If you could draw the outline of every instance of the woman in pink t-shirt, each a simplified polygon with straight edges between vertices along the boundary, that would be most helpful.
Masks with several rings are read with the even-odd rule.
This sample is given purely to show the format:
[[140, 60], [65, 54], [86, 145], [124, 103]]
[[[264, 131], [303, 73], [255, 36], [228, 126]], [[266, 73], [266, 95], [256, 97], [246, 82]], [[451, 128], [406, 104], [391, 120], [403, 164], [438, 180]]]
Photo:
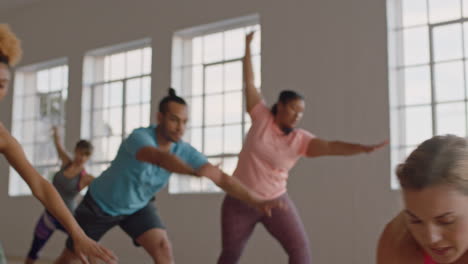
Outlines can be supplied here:
[[243, 63], [247, 110], [252, 120], [252, 124], [240, 153], [237, 167], [233, 175], [264, 200], [280, 199], [287, 209], [273, 208], [271, 217], [262, 214], [241, 201], [227, 195], [222, 206], [222, 252], [218, 260], [218, 264], [228, 264], [237, 263], [247, 242], [257, 223], [262, 223], [272, 236], [276, 238], [287, 252], [290, 264], [311, 264], [311, 259], [308, 239], [302, 222], [294, 204], [287, 195], [286, 184], [289, 171], [301, 156], [312, 157], [331, 155], [352, 155], [362, 153], [368, 153], [387, 145], [386, 141], [377, 145], [367, 145], [354, 144], [337, 141], [330, 142], [318, 138], [306, 131], [295, 127], [303, 115], [305, 104], [302, 96], [293, 91], [282, 91], [277, 102], [271, 110], [267, 108], [254, 84], [254, 77], [251, 60], [250, 45], [254, 32], [246, 37], [246, 51]]
[[452, 135], [443, 136], [436, 136], [424, 142], [415, 149], [402, 164], [398, 166], [396, 171], [402, 190], [404, 205], [405, 209], [386, 226], [381, 236], [377, 253], [377, 264], [433, 264], [437, 263], [452, 264], [468, 264], [468, 140]]

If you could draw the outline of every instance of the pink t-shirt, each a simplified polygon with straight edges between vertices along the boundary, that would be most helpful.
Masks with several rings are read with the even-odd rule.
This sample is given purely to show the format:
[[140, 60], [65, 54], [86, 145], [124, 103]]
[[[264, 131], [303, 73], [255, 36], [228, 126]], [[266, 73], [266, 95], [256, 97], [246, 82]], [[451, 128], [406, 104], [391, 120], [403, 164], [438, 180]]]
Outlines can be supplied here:
[[293, 167], [299, 158], [306, 155], [309, 142], [315, 136], [305, 130], [297, 129], [287, 135], [274, 123], [274, 117], [266, 106], [265, 102], [261, 101], [249, 112], [252, 119], [252, 125], [247, 135], [239, 156], [237, 167], [233, 175], [245, 185], [264, 199], [271, 199], [276, 198], [286, 192], [287, 179], [289, 170]]

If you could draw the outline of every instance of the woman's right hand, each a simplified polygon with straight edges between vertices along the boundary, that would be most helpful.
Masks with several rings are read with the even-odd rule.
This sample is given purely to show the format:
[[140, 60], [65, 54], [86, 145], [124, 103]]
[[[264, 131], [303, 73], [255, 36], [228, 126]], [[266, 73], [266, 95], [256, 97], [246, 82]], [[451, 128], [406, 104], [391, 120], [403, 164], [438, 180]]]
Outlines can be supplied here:
[[270, 217], [272, 216], [272, 211], [274, 208], [278, 208], [283, 210], [287, 210], [287, 206], [281, 198], [281, 197], [271, 200], [261, 200], [257, 199], [255, 203], [255, 206], [258, 211]]
[[91, 259], [99, 259], [103, 261], [108, 264], [117, 264], [117, 258], [112, 251], [100, 245], [95, 241], [84, 235], [78, 237], [73, 238], [74, 242], [74, 251], [76, 255], [80, 260], [84, 264], [89, 264], [88, 258]]

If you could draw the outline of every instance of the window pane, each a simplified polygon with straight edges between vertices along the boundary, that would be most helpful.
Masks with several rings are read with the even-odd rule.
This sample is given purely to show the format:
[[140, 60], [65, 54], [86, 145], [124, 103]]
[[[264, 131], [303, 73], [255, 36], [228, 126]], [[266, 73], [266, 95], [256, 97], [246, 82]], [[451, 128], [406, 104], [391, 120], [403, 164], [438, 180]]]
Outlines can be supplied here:
[[236, 125], [232, 126], [228, 126], [224, 127], [224, 153], [235, 154], [239, 153], [241, 149], [242, 145], [242, 126], [240, 125]]
[[94, 147], [93, 160], [96, 161], [105, 161], [107, 160], [108, 144], [108, 138], [100, 137], [98, 138], [94, 138], [92, 141]]
[[442, 26], [434, 28], [434, 53], [435, 61], [447, 60], [454, 59], [463, 58], [462, 43], [462, 39], [461, 24], [458, 23], [445, 26]]
[[99, 86], [95, 86], [93, 90], [93, 100], [94, 100], [93, 104], [93, 108], [96, 109], [108, 108], [109, 106], [108, 99], [109, 101], [109, 92], [108, 85], [105, 85], [105, 87], [101, 85], [97, 85]]
[[216, 34], [212, 34], [204, 36], [203, 41], [203, 47], [204, 47], [203, 51], [204, 63], [210, 63], [216, 61], [221, 61], [223, 57], [223, 45], [222, 47], [223, 39], [223, 34], [221, 33], [214, 33]]
[[109, 106], [111, 107], [122, 106], [123, 100], [122, 95], [123, 97], [123, 90], [122, 83], [120, 82], [115, 82], [105, 86], [109, 89], [108, 93], [110, 97], [109, 98]]
[[[110, 135], [114, 136], [117, 135], [121, 135], [122, 129], [122, 108], [111, 108], [109, 111], [109, 116], [107, 120], [107, 124], [108, 134], [105, 135]], [[132, 119], [137, 119], [135, 118], [129, 118]], [[139, 116], [138, 114], [137, 117]]]
[[142, 80], [141, 84], [142, 86], [141, 98], [142, 102], [150, 102], [151, 100], [151, 78], [149, 77], [143, 77]]
[[[106, 56], [105, 58], [104, 56], [104, 81], [108, 81], [111, 80], [111, 60], [110, 56]], [[96, 81], [99, 81], [99, 77], [98, 77]]]
[[466, 17], [468, 16], [468, 0], [463, 0], [463, 16]]
[[[52, 139], [51, 134], [51, 126], [52, 124], [48, 122], [35, 122], [35, 133], [34, 131], [35, 137], [35, 141], [38, 142], [47, 142], [51, 140]], [[62, 130], [59, 134], [64, 135], [63, 131]]]
[[68, 86], [68, 66], [63, 66], [61, 67], [62, 73], [62, 82], [61, 87], [65, 89], [65, 90], [63, 91], [67, 93], [68, 89], [67, 90]]
[[141, 79], [139, 78], [137, 79], [132, 79], [127, 81], [126, 94], [126, 104], [136, 104], [140, 102], [141, 100]]
[[232, 93], [228, 93], [224, 95], [224, 123], [229, 124], [234, 123], [238, 123], [242, 122], [242, 93], [240, 92], [236, 92]]
[[82, 118], [81, 137], [86, 138], [90, 138], [91, 136], [91, 123], [90, 125], [91, 119], [91, 111], [84, 111], [82, 117]]
[[201, 64], [202, 62], [202, 51], [203, 53], [202, 46], [202, 37], [195, 37], [192, 41], [192, 64]]
[[113, 54], [110, 58], [111, 70], [111, 79], [113, 80], [117, 79], [121, 79], [125, 77], [125, 58], [124, 53], [119, 53], [114, 55]]
[[404, 109], [405, 117], [406, 145], [416, 145], [421, 143], [432, 136], [432, 125], [431, 106], [425, 106], [423, 107], [412, 107]]
[[145, 127], [149, 125], [150, 123], [151, 112], [150, 109], [150, 104], [148, 103], [141, 106], [141, 121], [140, 126], [145, 126]]
[[192, 80], [191, 87], [192, 88], [191, 91], [192, 95], [199, 95], [203, 93], [203, 70], [202, 66], [196, 66], [191, 68], [191, 82]]
[[215, 66], [210, 66], [206, 67], [205, 72], [206, 70], [206, 79], [205, 84], [206, 86], [205, 93], [217, 93], [222, 92], [223, 88], [223, 66], [221, 65], [213, 65]]
[[193, 147], [199, 151], [202, 151], [202, 128], [192, 128], [186, 131], [186, 141], [190, 143]]
[[19, 97], [24, 94], [25, 86], [26, 85], [25, 78], [26, 80], [25, 74], [18, 71], [15, 75], [14, 82], [14, 97]]
[[244, 29], [240, 29], [230, 30], [225, 32], [224, 37], [224, 54], [225, 60], [228, 60], [241, 57], [244, 55], [245, 43], [245, 34]]
[[206, 96], [205, 101], [205, 112], [204, 110], [205, 118], [205, 125], [219, 125], [223, 123], [223, 96], [221, 95], [213, 95], [211, 96]]
[[37, 72], [37, 92], [42, 93], [48, 92], [49, 90], [50, 84], [50, 80], [49, 71], [47, 70], [42, 70]]
[[109, 112], [108, 110], [99, 110], [94, 112], [93, 117], [93, 125], [92, 123], [93, 129], [93, 136], [108, 136], [110, 133], [110, 127], [107, 122], [108, 118]]
[[134, 106], [128, 106], [126, 109], [126, 121], [125, 130], [126, 134], [130, 134], [134, 129], [140, 127], [141, 122], [140, 121], [140, 106], [138, 105]]
[[63, 89], [63, 85], [62, 87], [64, 77], [63, 74], [62, 67], [55, 67], [50, 70], [50, 90], [53, 91], [57, 91]]
[[26, 119], [30, 119], [38, 116], [39, 111], [39, 100], [35, 97], [37, 96], [26, 96], [24, 100], [24, 108], [23, 112], [24, 114], [23, 118]]
[[13, 118], [14, 122], [12, 123], [16, 123], [15, 120], [19, 120], [23, 118], [24, 115], [23, 110], [24, 106], [25, 106], [23, 97], [15, 97], [13, 103]]
[[403, 16], [403, 26], [407, 27], [408, 26], [418, 25], [427, 23], [427, 6], [426, 1], [428, 0], [403, 0], [402, 2]]
[[225, 91], [238, 90], [242, 90], [243, 86], [242, 85], [243, 76], [242, 71], [242, 63], [237, 61], [238, 62], [234, 62], [225, 64], [224, 71], [224, 85]]
[[152, 57], [152, 49], [148, 47], [149, 48], [144, 48], [143, 53], [143, 74], [147, 74], [151, 73]]
[[191, 127], [201, 127], [203, 124], [203, 119], [202, 121], [203, 113], [203, 101], [202, 97], [195, 97], [191, 99], [190, 112], [190, 117], [189, 122]]
[[207, 155], [214, 155], [221, 154], [223, 149], [223, 143], [222, 136], [223, 134], [222, 127], [211, 127], [205, 129], [204, 142], [204, 154]]
[[459, 100], [464, 99], [464, 85], [463, 66], [463, 62], [452, 62], [450, 63], [441, 63], [435, 65], [435, 76], [436, 100], [438, 101]]
[[126, 76], [129, 77], [140, 75], [142, 74], [142, 68], [143, 64], [142, 59], [142, 50], [140, 49], [136, 49], [138, 50], [134, 50], [126, 52]]
[[409, 65], [420, 64], [429, 62], [429, 48], [428, 27], [419, 27], [417, 28], [407, 29], [403, 31], [404, 59], [404, 64]]
[[222, 169], [223, 167], [223, 171], [225, 171], [228, 175], [232, 175], [237, 165], [238, 159], [237, 157], [226, 157], [228, 158], [224, 158], [223, 164]]
[[110, 161], [114, 159], [117, 153], [120, 146], [121, 141], [121, 137], [110, 137], [108, 141], [108, 148], [106, 160]]
[[454, 103], [452, 104], [443, 104], [437, 105], [436, 111], [437, 115], [437, 134], [454, 134], [462, 137], [466, 137], [466, 126], [465, 103]]
[[404, 77], [405, 83], [404, 88], [405, 94], [404, 103], [408, 105], [415, 104], [427, 104], [431, 102], [430, 69], [426, 66], [422, 67], [410, 68], [404, 69]]
[[[463, 23], [464, 42], [464, 52], [465, 58], [468, 57], [468, 23], [464, 22], [466, 23]], [[468, 0], [466, 4], [468, 5]], [[467, 8], [468, 10], [468, 7]]]
[[429, 12], [430, 22], [433, 23], [457, 19], [459, 19], [461, 14], [460, 5], [460, 0], [429, 0]]
[[22, 124], [24, 124], [23, 138], [23, 142], [20, 143], [31, 143], [34, 141], [35, 129], [35, 122], [31, 120], [30, 121], [26, 121]]

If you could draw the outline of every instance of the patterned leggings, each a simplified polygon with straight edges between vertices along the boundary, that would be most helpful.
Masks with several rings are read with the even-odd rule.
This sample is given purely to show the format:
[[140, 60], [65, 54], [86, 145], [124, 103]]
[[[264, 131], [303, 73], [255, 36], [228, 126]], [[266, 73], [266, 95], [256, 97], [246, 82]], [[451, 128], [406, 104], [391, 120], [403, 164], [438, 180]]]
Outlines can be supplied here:
[[289, 256], [289, 264], [311, 264], [311, 258], [309, 242], [302, 222], [295, 206], [287, 194], [280, 197], [288, 209], [275, 208], [272, 212], [272, 217], [268, 217], [261, 214], [258, 211], [241, 201], [229, 196], [225, 197], [222, 207], [222, 252], [218, 260], [218, 264], [233, 264], [238, 263], [243, 250], [257, 223], [262, 223], [270, 234], [279, 241], [282, 246]]
[[31, 248], [28, 254], [28, 258], [35, 260], [38, 259], [39, 252], [44, 246], [47, 242], [55, 230], [58, 229], [66, 233], [66, 231], [60, 223], [51, 215], [46, 211], [41, 215], [41, 216], [36, 225], [34, 233], [34, 237], [32, 243]]

